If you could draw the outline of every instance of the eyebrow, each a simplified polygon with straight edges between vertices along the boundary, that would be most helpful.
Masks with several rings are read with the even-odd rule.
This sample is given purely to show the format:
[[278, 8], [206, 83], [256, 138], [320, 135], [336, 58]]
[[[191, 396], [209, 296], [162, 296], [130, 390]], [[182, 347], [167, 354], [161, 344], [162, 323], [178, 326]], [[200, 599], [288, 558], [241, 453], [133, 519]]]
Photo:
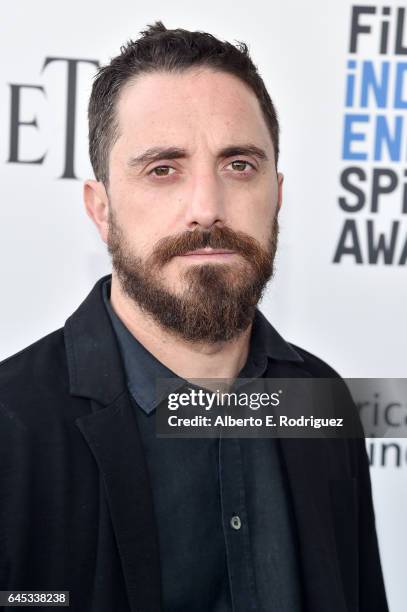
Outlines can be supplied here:
[[[128, 166], [134, 168], [144, 164], [166, 159], [167, 160], [173, 159], [188, 158], [189, 155], [186, 149], [177, 147], [152, 147], [135, 157], [130, 158], [128, 162]], [[268, 161], [268, 157], [265, 151], [261, 148], [253, 144], [238, 144], [228, 146], [220, 150], [217, 155], [218, 158], [224, 158], [239, 155], [252, 155], [263, 161]]]

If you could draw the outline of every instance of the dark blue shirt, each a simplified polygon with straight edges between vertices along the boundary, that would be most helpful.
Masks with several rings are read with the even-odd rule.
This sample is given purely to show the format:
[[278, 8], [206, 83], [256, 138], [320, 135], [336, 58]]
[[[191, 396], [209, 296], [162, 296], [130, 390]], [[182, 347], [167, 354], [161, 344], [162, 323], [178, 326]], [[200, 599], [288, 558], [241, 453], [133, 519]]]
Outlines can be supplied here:
[[[163, 606], [166, 612], [302, 612], [302, 592], [295, 527], [286, 480], [283, 471], [276, 439], [200, 438], [160, 438], [156, 436], [154, 416], [159, 400], [156, 391], [157, 378], [174, 379], [174, 390], [185, 382], [152, 355], [130, 332], [115, 313], [110, 303], [110, 279], [103, 286], [104, 301], [117, 336], [143, 445], [151, 481], [160, 551]], [[303, 359], [268, 323], [257, 309], [251, 335], [249, 354], [245, 365], [239, 374], [239, 378], [256, 378], [264, 375], [271, 359], [299, 362]]]

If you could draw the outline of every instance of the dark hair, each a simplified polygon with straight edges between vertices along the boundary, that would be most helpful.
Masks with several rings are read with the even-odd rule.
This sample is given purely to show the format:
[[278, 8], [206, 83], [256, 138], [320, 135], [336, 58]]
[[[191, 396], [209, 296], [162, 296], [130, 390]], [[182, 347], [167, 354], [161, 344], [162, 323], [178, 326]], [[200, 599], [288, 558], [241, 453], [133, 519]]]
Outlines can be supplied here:
[[274, 148], [276, 168], [279, 154], [279, 127], [276, 111], [262, 79], [250, 57], [247, 45], [239, 41], [236, 47], [228, 42], [220, 41], [211, 34], [199, 31], [192, 32], [182, 29], [167, 30], [160, 20], [141, 33], [140, 38], [121, 47], [120, 54], [112, 59], [110, 63], [99, 70], [94, 81], [88, 108], [89, 132], [89, 152], [92, 165], [96, 178], [107, 185], [109, 176], [108, 161], [111, 149], [118, 137], [118, 123], [116, 115], [116, 104], [122, 88], [128, 81], [142, 73], [150, 73], [155, 71], [178, 72], [197, 66], [208, 67], [234, 75], [247, 84], [255, 94], [259, 102], [269, 129]]

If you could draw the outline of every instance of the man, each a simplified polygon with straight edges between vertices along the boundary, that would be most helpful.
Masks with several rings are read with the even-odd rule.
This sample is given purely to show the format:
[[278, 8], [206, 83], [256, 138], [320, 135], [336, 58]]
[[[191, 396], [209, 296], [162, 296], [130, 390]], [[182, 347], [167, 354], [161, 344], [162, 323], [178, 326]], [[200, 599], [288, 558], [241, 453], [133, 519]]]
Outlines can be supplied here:
[[172, 379], [176, 385], [192, 379], [218, 379], [338, 376], [329, 366], [311, 354], [286, 342], [256, 308], [273, 268], [284, 177], [278, 172], [278, 123], [273, 104], [243, 44], [237, 47], [200, 32], [167, 29], [159, 21], [97, 73], [89, 106], [90, 155], [96, 178], [85, 182], [85, 207], [112, 255], [113, 273], [99, 280], [87, 298], [61, 328], [3, 362], [0, 368], [1, 469], [0, 474], [0, 588], [18, 590], [69, 590], [71, 609], [96, 612], [255, 611], [298, 612], [384, 612], [387, 608], [377, 542], [364, 439], [247, 439], [229, 438], [175, 439], [156, 437], [154, 421], [159, 402], [155, 390], [156, 379]]

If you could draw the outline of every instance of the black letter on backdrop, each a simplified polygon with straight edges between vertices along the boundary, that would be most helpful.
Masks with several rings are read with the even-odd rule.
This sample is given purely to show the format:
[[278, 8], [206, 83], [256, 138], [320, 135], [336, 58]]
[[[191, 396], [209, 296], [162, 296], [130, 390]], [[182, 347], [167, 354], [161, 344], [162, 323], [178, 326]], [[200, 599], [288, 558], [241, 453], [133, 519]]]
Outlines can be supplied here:
[[77, 67], [80, 62], [92, 64], [98, 67], [100, 63], [96, 60], [80, 59], [49, 57], [45, 59], [43, 70], [51, 63], [55, 61], [66, 61], [68, 66], [67, 89], [67, 103], [66, 126], [65, 157], [65, 164], [63, 173], [60, 178], [76, 178], [74, 171], [74, 157], [75, 135], [76, 102], [77, 80]]
[[[344, 224], [335, 253], [333, 260], [333, 263], [340, 263], [343, 256], [346, 255], [350, 255], [354, 257], [357, 264], [362, 264], [363, 262], [362, 254], [358, 234], [356, 223], [354, 219], [347, 219]], [[348, 247], [346, 244], [348, 237], [350, 240], [350, 244]]]
[[44, 94], [44, 89], [42, 86], [17, 84], [10, 84], [11, 92], [11, 108], [10, 131], [10, 149], [8, 162], [15, 163], [38, 164], [42, 164], [45, 158], [46, 153], [40, 158], [33, 160], [23, 160], [19, 159], [19, 129], [21, 125], [37, 127], [37, 121], [35, 117], [30, 121], [24, 121], [20, 120], [20, 93], [22, 88], [41, 90]]
[[351, 178], [355, 174], [360, 181], [366, 181], [366, 173], [361, 167], [349, 167], [344, 169], [340, 176], [340, 183], [343, 188], [357, 197], [357, 200], [355, 204], [350, 204], [345, 197], [339, 197], [338, 202], [342, 209], [347, 212], [356, 212], [361, 210], [365, 204], [365, 195], [362, 189], [353, 184]]
[[403, 38], [405, 18], [405, 8], [398, 8], [397, 26], [397, 30], [395, 50], [395, 54], [400, 55], [407, 55], [407, 47], [403, 45]]
[[363, 14], [376, 14], [376, 6], [353, 6], [352, 11], [351, 30], [349, 52], [352, 53], [357, 53], [357, 43], [358, 35], [362, 33], [371, 33], [371, 26], [361, 25], [359, 22], [359, 16]]

